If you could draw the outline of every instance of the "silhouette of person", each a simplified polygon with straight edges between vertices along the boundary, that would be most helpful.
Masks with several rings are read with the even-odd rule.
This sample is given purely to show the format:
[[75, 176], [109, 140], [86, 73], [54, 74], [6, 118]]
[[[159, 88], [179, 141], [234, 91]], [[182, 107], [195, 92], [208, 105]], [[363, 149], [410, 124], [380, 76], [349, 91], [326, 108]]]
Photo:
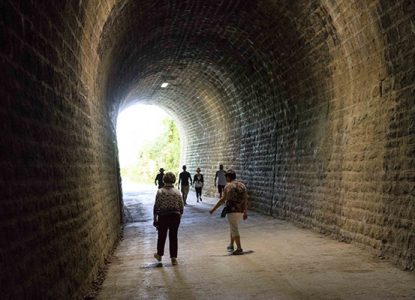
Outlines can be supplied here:
[[187, 196], [189, 192], [189, 181], [190, 179], [190, 184], [192, 184], [192, 179], [190, 173], [186, 171], [187, 168], [184, 164], [182, 168], [183, 170], [179, 176], [178, 187], [179, 185], [182, 193], [183, 201], [184, 205], [187, 205]]
[[155, 179], [155, 185], [159, 184], [158, 185], [158, 189], [162, 188], [164, 186], [163, 179], [164, 173], [164, 169], [162, 168], [159, 169], [159, 175], [158, 173]]

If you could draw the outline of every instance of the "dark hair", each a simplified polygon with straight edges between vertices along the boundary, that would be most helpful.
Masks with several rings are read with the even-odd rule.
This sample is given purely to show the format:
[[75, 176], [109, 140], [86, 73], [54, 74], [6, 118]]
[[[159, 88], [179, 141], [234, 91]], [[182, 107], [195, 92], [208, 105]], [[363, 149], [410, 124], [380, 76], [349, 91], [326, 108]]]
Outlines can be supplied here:
[[235, 180], [236, 178], [236, 174], [234, 170], [230, 169], [228, 169], [225, 174], [225, 177], [227, 177], [231, 179], [231, 180]]
[[184, 169], [187, 169], [186, 165], [184, 165], [183, 164], [182, 169], [186, 170]]
[[219, 166], [220, 169], [223, 169], [223, 165], [221, 163]]

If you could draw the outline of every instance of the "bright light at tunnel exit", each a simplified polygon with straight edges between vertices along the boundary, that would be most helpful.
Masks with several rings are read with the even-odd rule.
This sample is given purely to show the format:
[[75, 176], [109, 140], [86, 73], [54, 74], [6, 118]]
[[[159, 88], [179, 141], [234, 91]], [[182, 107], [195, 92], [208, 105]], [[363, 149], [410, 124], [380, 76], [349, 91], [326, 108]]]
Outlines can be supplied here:
[[[165, 132], [166, 128], [162, 121], [166, 119], [171, 119], [167, 113], [160, 108], [156, 106], [137, 104], [127, 108], [120, 113], [117, 120], [117, 137], [121, 172], [123, 177], [123, 181], [131, 181], [123, 176], [123, 170], [130, 169], [129, 173], [134, 172], [134, 174], [138, 173], [136, 170], [140, 157], [140, 153], [144, 152], [145, 147], [157, 140]], [[163, 166], [158, 166], [154, 163], [147, 166], [152, 175], [160, 167], [165, 167]]]

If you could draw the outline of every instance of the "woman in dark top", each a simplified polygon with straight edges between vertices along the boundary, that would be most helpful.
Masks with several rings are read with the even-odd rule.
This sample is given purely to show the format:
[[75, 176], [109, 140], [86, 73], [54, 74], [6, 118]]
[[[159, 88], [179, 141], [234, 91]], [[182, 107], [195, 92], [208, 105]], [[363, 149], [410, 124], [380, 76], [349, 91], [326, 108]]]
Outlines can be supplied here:
[[200, 168], [197, 168], [196, 173], [194, 176], [193, 181], [196, 193], [197, 201], [197, 202], [202, 201], [202, 197], [201, 199], [203, 185], [204, 183], [203, 174], [199, 173], [201, 172]]

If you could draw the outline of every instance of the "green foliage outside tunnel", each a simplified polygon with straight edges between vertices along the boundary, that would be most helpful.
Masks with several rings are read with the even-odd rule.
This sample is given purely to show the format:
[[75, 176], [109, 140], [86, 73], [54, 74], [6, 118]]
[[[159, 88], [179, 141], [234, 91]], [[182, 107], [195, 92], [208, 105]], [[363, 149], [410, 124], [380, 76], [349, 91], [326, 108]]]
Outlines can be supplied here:
[[168, 171], [176, 172], [179, 170], [180, 150], [180, 138], [178, 130], [173, 120], [167, 117], [162, 120], [163, 132], [151, 141], [145, 144], [138, 150], [137, 155], [138, 159], [136, 164], [127, 167], [121, 168], [121, 176], [126, 180], [133, 182], [146, 184], [153, 183], [156, 175], [161, 167]]

